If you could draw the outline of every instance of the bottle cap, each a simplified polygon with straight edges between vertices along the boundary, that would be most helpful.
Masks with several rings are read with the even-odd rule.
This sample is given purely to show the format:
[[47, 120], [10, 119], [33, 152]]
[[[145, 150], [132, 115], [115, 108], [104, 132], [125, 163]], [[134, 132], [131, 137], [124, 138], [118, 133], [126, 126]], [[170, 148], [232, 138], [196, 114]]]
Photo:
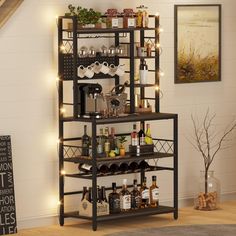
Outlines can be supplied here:
[[156, 176], [152, 176], [152, 181], [156, 181]]
[[127, 179], [123, 179], [123, 185], [127, 185]]

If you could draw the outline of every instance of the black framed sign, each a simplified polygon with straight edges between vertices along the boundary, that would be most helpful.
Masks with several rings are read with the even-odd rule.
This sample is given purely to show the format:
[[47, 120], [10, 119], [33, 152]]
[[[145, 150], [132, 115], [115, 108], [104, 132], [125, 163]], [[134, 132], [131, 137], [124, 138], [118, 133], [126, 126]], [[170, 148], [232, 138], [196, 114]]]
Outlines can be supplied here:
[[16, 223], [16, 215], [15, 204], [14, 187], [13, 168], [12, 161], [11, 140], [10, 136], [0, 136], [0, 235], [12, 234], [17, 232]]
[[217, 4], [211, 5], [175, 5], [175, 78], [175, 83], [183, 83], [206, 82], [221, 81], [221, 5]]

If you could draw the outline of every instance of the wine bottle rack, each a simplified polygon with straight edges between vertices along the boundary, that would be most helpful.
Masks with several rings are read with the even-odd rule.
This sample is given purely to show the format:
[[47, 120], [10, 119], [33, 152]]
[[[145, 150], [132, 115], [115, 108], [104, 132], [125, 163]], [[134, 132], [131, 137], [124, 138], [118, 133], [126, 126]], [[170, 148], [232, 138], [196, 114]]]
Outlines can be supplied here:
[[[133, 46], [136, 41], [140, 41], [140, 46], [143, 47], [146, 39], [151, 39], [156, 45], [160, 42], [159, 33], [159, 16], [151, 16], [149, 17], [152, 22], [152, 27], [148, 28], [86, 29], [77, 29], [77, 17], [66, 17], [62, 16], [58, 18], [58, 91], [59, 127], [59, 141], [58, 145], [59, 157], [59, 197], [60, 203], [59, 218], [60, 226], [64, 225], [66, 218], [77, 218], [91, 220], [93, 230], [97, 230], [97, 223], [102, 221], [126, 218], [137, 216], [145, 216], [150, 215], [172, 213], [176, 220], [178, 217], [178, 114], [160, 113], [160, 90], [156, 89], [153, 96], [147, 93], [146, 89], [156, 88], [160, 86], [159, 62], [160, 48], [156, 47], [149, 57], [143, 57], [148, 60], [152, 60], [154, 67], [149, 70], [150, 75], [154, 78], [154, 82], [144, 85], [136, 84], [134, 80], [135, 72], [135, 64], [142, 58], [136, 56], [134, 50]], [[147, 168], [139, 168], [134, 171], [140, 174], [140, 180], [144, 178], [146, 172], [159, 171], [166, 171], [173, 172], [173, 207], [161, 205], [155, 208], [146, 208], [123, 213], [104, 216], [97, 216], [97, 179], [100, 177], [129, 174], [134, 174], [132, 170], [103, 173], [99, 173], [97, 167], [103, 164], [108, 165], [122, 163], [139, 162], [144, 160], [151, 163]], [[129, 78], [129, 92], [130, 114], [126, 116], [96, 119], [95, 117], [85, 118], [78, 116], [78, 104], [77, 83], [81, 80], [77, 75], [77, 66], [82, 65], [86, 66], [96, 61], [102, 62], [105, 61], [110, 64], [119, 65], [122, 59], [129, 67], [129, 71], [125, 71]], [[148, 121], [159, 121], [163, 120], [168, 120], [172, 123], [173, 129], [173, 140], [153, 138], [154, 142], [154, 154], [136, 156], [129, 153], [122, 157], [109, 158], [105, 157], [99, 158], [96, 152], [96, 146], [97, 130], [98, 126], [110, 124], [142, 122], [144, 124]], [[81, 216], [78, 211], [72, 212], [67, 212], [65, 206], [66, 197], [77, 194], [82, 194], [81, 190], [65, 192], [65, 186], [67, 178], [86, 179], [91, 182], [93, 199], [92, 216], [90, 217]], [[78, 57], [78, 48], [85, 45], [80, 45], [81, 38], [88, 40], [94, 40], [97, 38], [105, 38], [114, 39], [114, 46], [117, 47], [123, 38], [128, 38], [129, 49], [128, 56], [124, 56], [102, 57], [98, 55], [93, 58], [86, 57], [82, 58]], [[91, 127], [92, 146], [90, 150], [91, 155], [87, 157], [81, 155], [81, 146], [74, 145], [74, 141], [80, 141], [81, 137], [65, 137], [66, 123], [71, 123], [76, 122], [82, 125], [88, 123]], [[135, 113], [135, 101], [134, 90], [139, 89], [141, 99], [154, 100], [153, 113]], [[92, 165], [92, 170], [88, 173], [64, 173], [65, 163], [70, 163], [73, 165], [84, 163]], [[89, 80], [105, 79], [113, 81], [115, 85], [121, 84], [119, 76], [113, 76], [101, 74], [97, 74], [91, 79], [83, 78], [84, 81]], [[170, 158], [173, 163], [172, 167], [167, 166], [153, 165], [153, 160], [163, 159], [164, 158]], [[65, 89], [68, 88], [64, 83], [70, 83], [72, 88], [72, 103], [65, 102]], [[59, 111], [64, 105], [70, 105], [73, 112], [69, 117]], [[66, 24], [68, 21], [72, 22], [72, 29], [66, 29]], [[118, 132], [118, 136], [124, 135], [128, 136], [130, 134], [123, 134]], [[138, 31], [139, 37], [135, 36]], [[109, 186], [105, 189], [110, 190]], [[63, 46], [64, 50], [60, 50]]]

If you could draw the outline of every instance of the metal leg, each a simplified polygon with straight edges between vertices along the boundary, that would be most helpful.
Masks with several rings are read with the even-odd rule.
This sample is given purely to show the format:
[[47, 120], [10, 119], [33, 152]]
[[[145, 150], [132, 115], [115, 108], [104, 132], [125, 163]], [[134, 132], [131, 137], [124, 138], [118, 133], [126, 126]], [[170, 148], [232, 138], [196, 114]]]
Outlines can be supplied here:
[[174, 173], [173, 177], [174, 185], [174, 209], [175, 207], [174, 215], [174, 219], [178, 219], [178, 115], [176, 115], [174, 119]]

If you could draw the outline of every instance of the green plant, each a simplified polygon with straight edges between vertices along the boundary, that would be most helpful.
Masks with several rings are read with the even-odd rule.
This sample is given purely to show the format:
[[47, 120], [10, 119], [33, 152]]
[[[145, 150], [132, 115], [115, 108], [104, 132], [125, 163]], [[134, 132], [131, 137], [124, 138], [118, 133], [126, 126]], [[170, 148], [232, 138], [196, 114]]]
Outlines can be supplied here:
[[124, 143], [127, 142], [126, 136], [120, 136], [118, 140], [119, 140], [120, 144], [120, 147], [123, 148]]
[[101, 15], [102, 15], [101, 12], [95, 11], [91, 8], [90, 9], [84, 8], [83, 8], [80, 6], [77, 7], [77, 8], [71, 4], [69, 5], [68, 6], [69, 12], [65, 13], [65, 16], [76, 16], [78, 20], [78, 23], [83, 25], [90, 24], [95, 24], [100, 23], [102, 22]]

